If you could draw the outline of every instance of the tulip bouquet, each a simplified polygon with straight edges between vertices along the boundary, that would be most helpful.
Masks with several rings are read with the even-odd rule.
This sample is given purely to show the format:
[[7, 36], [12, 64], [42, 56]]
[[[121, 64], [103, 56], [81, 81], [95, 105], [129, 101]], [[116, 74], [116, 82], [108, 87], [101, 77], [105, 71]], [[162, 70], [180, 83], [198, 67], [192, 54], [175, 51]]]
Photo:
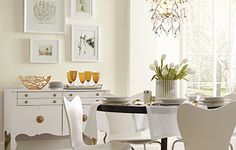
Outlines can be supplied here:
[[150, 64], [149, 68], [155, 72], [151, 80], [155, 79], [158, 80], [178, 80], [182, 79], [187, 80], [186, 77], [186, 76], [190, 74], [194, 74], [195, 72], [189, 67], [187, 63], [188, 61], [187, 59], [181, 60], [183, 61], [179, 64], [170, 63], [168, 66], [168, 64], [164, 64], [164, 59], [165, 61], [166, 56], [164, 53], [161, 57], [161, 61], [159, 65], [157, 60], [154, 61], [154, 64]]

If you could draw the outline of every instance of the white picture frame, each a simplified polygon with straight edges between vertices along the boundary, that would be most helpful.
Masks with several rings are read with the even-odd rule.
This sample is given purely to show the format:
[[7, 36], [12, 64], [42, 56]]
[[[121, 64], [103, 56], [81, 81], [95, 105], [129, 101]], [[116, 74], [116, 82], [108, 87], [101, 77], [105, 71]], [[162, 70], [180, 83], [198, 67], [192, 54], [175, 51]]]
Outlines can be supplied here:
[[93, 0], [71, 0], [71, 17], [78, 17], [91, 18], [93, 15]]
[[43, 39], [30, 39], [30, 63], [59, 63], [59, 40]]
[[99, 27], [97, 26], [84, 26], [72, 25], [71, 30], [71, 60], [74, 61], [78, 61], [95, 62], [99, 61]]
[[24, 32], [33, 33], [50, 33], [61, 34], [65, 34], [65, 4], [64, 0], [24, 0]]

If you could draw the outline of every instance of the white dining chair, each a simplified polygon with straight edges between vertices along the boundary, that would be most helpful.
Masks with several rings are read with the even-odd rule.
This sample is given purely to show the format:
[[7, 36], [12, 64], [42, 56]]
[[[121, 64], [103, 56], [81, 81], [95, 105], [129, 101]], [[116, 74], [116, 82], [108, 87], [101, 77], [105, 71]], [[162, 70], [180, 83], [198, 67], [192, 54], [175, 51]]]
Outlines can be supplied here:
[[90, 145], [85, 145], [83, 141], [82, 130], [83, 120], [82, 122], [83, 110], [82, 103], [80, 98], [77, 94], [71, 101], [64, 97], [64, 104], [67, 116], [69, 127], [70, 134], [71, 138], [71, 143], [73, 150], [126, 150], [130, 149], [130, 145], [128, 144], [117, 142], [113, 142], [108, 144]]
[[234, 128], [236, 124], [236, 117], [233, 115], [236, 114], [236, 102], [232, 102], [221, 107], [214, 109], [205, 109], [197, 107], [188, 103], [185, 103], [179, 106], [177, 113], [177, 119], [179, 128], [184, 144], [186, 150], [228, 150], [231, 136], [232, 136]]
[[[132, 114], [118, 113], [112, 113], [108, 112], [107, 114], [106, 112], [107, 120], [108, 118], [109, 128], [108, 141], [118, 141], [124, 143], [134, 144], [138, 144], [143, 145], [144, 150], [146, 150], [146, 144], [157, 143], [161, 144], [160, 143], [159, 141], [153, 141], [150, 136], [149, 130], [147, 129], [140, 132], [136, 132], [135, 128], [136, 129], [133, 116]], [[137, 99], [142, 101], [143, 99], [143, 93], [139, 93], [130, 97], [131, 100], [137, 100]]]

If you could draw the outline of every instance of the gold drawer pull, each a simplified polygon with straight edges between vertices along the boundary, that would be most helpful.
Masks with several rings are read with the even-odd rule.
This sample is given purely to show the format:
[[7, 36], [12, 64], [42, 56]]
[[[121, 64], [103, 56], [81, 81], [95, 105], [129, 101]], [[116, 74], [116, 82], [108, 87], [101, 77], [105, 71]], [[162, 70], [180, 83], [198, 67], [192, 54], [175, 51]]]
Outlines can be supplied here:
[[56, 103], [56, 100], [53, 100], [53, 103]]
[[26, 97], [28, 97], [28, 94], [23, 95]]
[[86, 122], [88, 118], [88, 116], [84, 114], [83, 117], [83, 122]]
[[71, 94], [70, 92], [69, 96], [73, 96], [72, 92]]
[[52, 95], [55, 97], [58, 95], [54, 94]]
[[99, 100], [96, 100], [96, 102], [99, 102]]
[[99, 96], [99, 93], [96, 93], [96, 96]]
[[38, 116], [36, 119], [36, 120], [38, 123], [42, 123], [44, 121], [44, 117], [42, 116]]
[[27, 100], [23, 103], [27, 104], [29, 102]]

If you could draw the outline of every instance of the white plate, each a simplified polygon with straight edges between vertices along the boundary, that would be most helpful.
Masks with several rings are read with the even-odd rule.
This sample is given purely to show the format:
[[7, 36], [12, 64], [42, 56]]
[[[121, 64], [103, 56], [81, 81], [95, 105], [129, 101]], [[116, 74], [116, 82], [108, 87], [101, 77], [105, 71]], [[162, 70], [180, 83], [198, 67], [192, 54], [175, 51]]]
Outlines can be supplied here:
[[160, 104], [166, 105], [164, 104], [169, 105], [167, 104], [172, 105], [178, 105], [184, 102], [186, 99], [182, 98], [159, 98]]
[[223, 102], [224, 101], [224, 97], [205, 97], [204, 100], [204, 102]]
[[128, 98], [129, 97], [124, 97], [110, 96], [104, 96], [105, 99], [106, 97], [106, 101], [113, 102], [122, 102], [129, 101]]

